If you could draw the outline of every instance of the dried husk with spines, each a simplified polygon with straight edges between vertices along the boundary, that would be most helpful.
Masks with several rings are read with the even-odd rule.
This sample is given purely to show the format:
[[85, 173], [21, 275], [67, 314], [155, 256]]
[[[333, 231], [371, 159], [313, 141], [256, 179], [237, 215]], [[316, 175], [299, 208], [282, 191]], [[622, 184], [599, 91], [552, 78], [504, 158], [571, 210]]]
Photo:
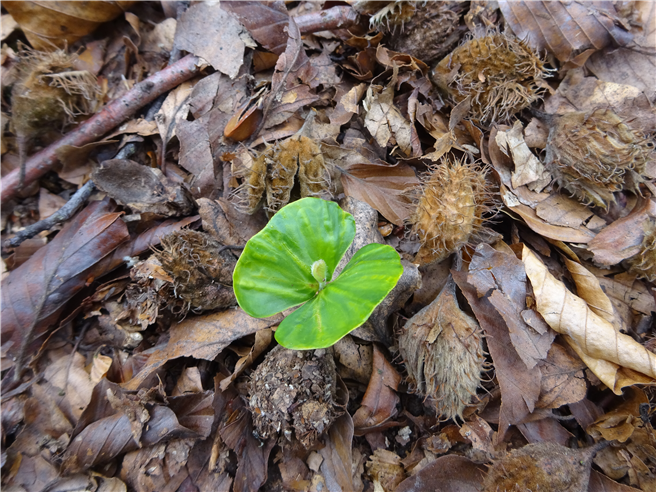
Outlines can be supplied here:
[[98, 108], [100, 91], [95, 76], [87, 71], [79, 70], [75, 67], [75, 57], [62, 50], [47, 52], [25, 49], [19, 53], [20, 61], [18, 66], [19, 76], [12, 90], [12, 122], [16, 135], [21, 163], [24, 162], [36, 137], [46, 129], [60, 130], [77, 116], [94, 112]]
[[616, 200], [613, 193], [626, 190], [640, 194], [639, 185], [647, 179], [644, 175], [648, 163], [656, 158], [654, 150], [654, 141], [638, 131], [633, 129], [611, 110], [602, 108], [589, 112], [570, 112], [560, 116], [550, 116], [553, 124], [549, 132], [546, 150], [546, 166], [560, 185], [585, 204], [606, 208]]
[[173, 289], [174, 295], [185, 303], [183, 314], [192, 309], [197, 311], [230, 307], [237, 303], [232, 286], [232, 275], [236, 264], [236, 260], [230, 251], [224, 250], [220, 243], [207, 234], [202, 232], [189, 230], [180, 230], [162, 237], [161, 242], [162, 250], [154, 252], [163, 269], [173, 280]]
[[296, 135], [270, 146], [254, 158], [250, 166], [240, 170], [245, 179], [241, 186], [234, 191], [234, 203], [241, 210], [248, 214], [252, 214], [259, 210], [264, 197], [267, 212], [273, 214], [289, 203], [297, 178], [299, 186], [301, 198], [310, 197], [317, 197], [328, 192], [330, 185], [330, 176], [320, 148], [311, 138], [301, 135]]
[[407, 322], [399, 337], [398, 344], [400, 353], [406, 365], [408, 382], [413, 389], [435, 407], [436, 413], [447, 419], [461, 418], [465, 407], [475, 398], [485, 363], [485, 356], [482, 343], [482, 333], [477, 321], [461, 310], [457, 300], [455, 282], [450, 278], [436, 299]]
[[464, 158], [459, 160], [447, 155], [436, 165], [431, 167], [423, 180], [415, 212], [411, 217], [412, 233], [417, 234], [421, 245], [414, 262], [423, 265], [439, 262], [469, 243], [471, 238], [481, 232], [484, 228], [485, 217], [494, 207], [493, 194], [489, 191], [486, 181], [487, 167], [466, 162]]
[[544, 80], [549, 76], [550, 70], [545, 67], [544, 61], [527, 43], [510, 34], [493, 30], [489, 30], [471, 36], [451, 53], [437, 64], [432, 74], [432, 80], [442, 91], [446, 93], [454, 106], [468, 98], [471, 104], [470, 115], [475, 122], [485, 126], [498, 122], [508, 122], [513, 115], [540, 99], [547, 86]]
[[648, 280], [652, 282], [656, 282], [656, 219], [650, 218], [644, 226], [644, 236], [640, 248], [640, 252], [626, 261], [629, 272], [634, 274], [638, 277]]

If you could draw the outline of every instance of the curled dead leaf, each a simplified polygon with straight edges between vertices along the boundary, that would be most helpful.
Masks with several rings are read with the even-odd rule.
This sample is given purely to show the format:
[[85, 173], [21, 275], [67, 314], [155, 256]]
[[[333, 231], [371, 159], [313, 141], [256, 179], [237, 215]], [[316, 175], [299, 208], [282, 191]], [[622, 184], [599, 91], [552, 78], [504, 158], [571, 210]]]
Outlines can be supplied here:
[[621, 387], [641, 383], [653, 383], [656, 376], [656, 355], [648, 350], [630, 337], [617, 332], [613, 325], [595, 313], [585, 301], [572, 293], [550, 273], [542, 261], [532, 252], [524, 246], [522, 255], [527, 274], [532, 284], [537, 305], [537, 309], [552, 329], [566, 336], [565, 339], [600, 380], [617, 394], [621, 393]]

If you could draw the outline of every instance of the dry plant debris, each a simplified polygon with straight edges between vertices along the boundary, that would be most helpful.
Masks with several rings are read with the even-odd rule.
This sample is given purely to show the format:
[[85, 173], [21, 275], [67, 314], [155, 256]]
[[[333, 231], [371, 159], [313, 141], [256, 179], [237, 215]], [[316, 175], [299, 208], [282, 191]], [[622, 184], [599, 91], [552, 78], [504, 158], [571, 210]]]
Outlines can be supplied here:
[[[2, 165], [1, 485], [4, 490], [173, 491], [308, 491], [399, 492], [537, 490], [650, 492], [656, 489], [656, 118], [653, 73], [656, 57], [656, 9], [654, 2], [574, 2], [560, 1], [438, 2], [348, 0], [344, 2], [55, 2], [2, 2], [0, 157]], [[329, 349], [290, 352], [275, 343], [275, 331], [290, 311], [255, 320], [238, 307], [232, 285], [232, 273], [246, 243], [284, 206], [305, 196], [332, 200], [355, 217], [356, 237], [346, 256], [373, 242], [390, 245], [401, 255], [404, 272], [398, 284], [364, 324]]]

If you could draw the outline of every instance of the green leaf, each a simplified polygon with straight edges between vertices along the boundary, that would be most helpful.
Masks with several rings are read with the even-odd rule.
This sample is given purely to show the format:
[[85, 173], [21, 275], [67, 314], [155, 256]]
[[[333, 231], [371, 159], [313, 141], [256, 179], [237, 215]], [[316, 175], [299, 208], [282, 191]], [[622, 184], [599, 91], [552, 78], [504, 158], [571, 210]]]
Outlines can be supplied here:
[[237, 300], [242, 309], [250, 315], [258, 318], [267, 317], [311, 299], [319, 289], [319, 284], [312, 274], [312, 265], [319, 260], [323, 260], [327, 268], [327, 282], [331, 279], [336, 266], [350, 245], [355, 235], [355, 221], [351, 215], [341, 210], [337, 204], [316, 198], [304, 198], [282, 208], [261, 231], [249, 240], [235, 268], [233, 276], [233, 285]]
[[357, 252], [336, 280], [329, 284], [311, 300], [291, 314], [279, 326], [275, 335], [277, 341], [286, 348], [304, 350], [328, 347], [365, 322], [376, 307], [395, 286], [403, 271], [398, 253], [390, 246], [378, 244], [369, 244]]

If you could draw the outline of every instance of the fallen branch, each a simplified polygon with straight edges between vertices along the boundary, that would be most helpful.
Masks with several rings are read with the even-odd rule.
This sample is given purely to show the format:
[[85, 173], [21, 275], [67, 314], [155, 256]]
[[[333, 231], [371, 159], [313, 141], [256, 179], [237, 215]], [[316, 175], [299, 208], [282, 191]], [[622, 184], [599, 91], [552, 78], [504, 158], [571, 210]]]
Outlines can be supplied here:
[[294, 19], [301, 33], [306, 34], [322, 31], [337, 29], [346, 29], [359, 23], [359, 17], [356, 11], [351, 6], [337, 6], [329, 9], [294, 17]]
[[63, 207], [48, 217], [35, 223], [16, 233], [14, 237], [4, 242], [3, 248], [7, 248], [16, 247], [24, 241], [33, 237], [43, 231], [52, 228], [53, 226], [70, 218], [82, 204], [84, 204], [94, 189], [94, 184], [90, 179], [85, 185], [76, 192]]
[[[26, 163], [25, 180], [24, 187], [41, 177], [51, 169], [58, 160], [56, 150], [65, 145], [81, 146], [94, 142], [131, 116], [140, 108], [151, 102], [163, 93], [176, 87], [183, 82], [193, 77], [199, 70], [199, 59], [193, 55], [188, 55], [179, 61], [156, 73], [136, 85], [130, 90], [104, 107], [101, 111], [56, 142], [29, 158]], [[1, 180], [1, 204], [4, 205], [16, 195], [20, 189], [20, 169], [15, 169]]]

